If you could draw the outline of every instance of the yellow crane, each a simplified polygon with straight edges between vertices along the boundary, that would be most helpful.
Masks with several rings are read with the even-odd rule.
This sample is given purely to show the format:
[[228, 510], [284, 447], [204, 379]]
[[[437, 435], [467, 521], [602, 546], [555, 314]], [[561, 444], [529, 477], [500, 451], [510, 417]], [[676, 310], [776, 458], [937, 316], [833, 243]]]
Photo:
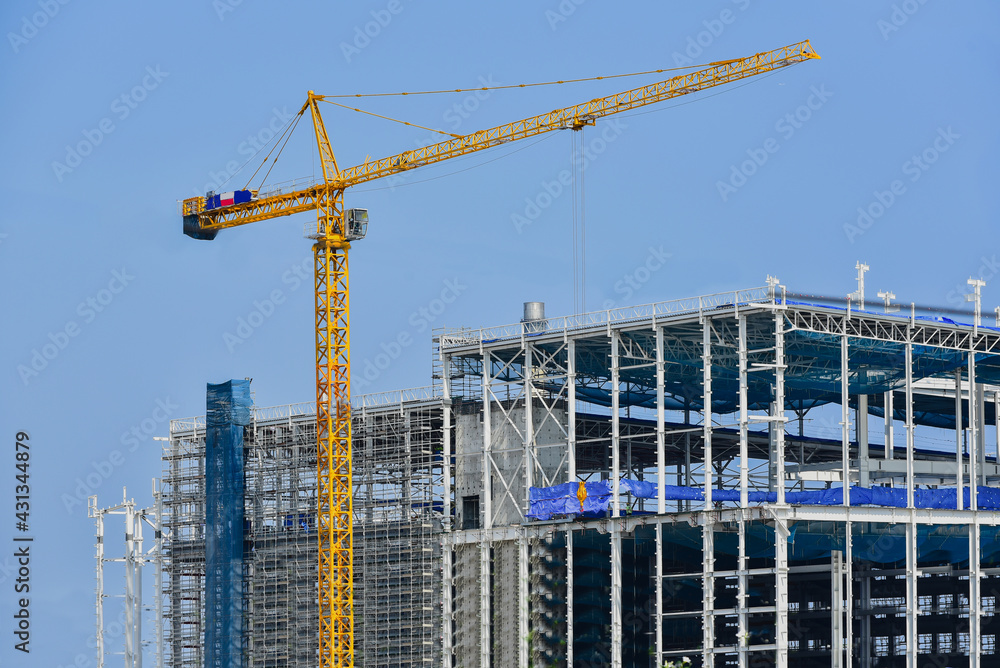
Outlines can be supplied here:
[[597, 119], [682, 96], [819, 57], [807, 41], [744, 58], [720, 62], [666, 80], [430, 145], [341, 170], [338, 166], [317, 104], [325, 98], [310, 91], [298, 117], [310, 110], [322, 165], [323, 181], [287, 192], [261, 193], [246, 190], [186, 199], [181, 203], [185, 234], [198, 239], [213, 239], [219, 230], [307, 211], [317, 211], [316, 227], [307, 236], [314, 239], [318, 498], [319, 575], [319, 668], [353, 667], [353, 593], [349, 287], [348, 252], [352, 241], [363, 239], [367, 230], [367, 210], [360, 209], [344, 210], [344, 193], [349, 187], [554, 130], [577, 130], [596, 123]]

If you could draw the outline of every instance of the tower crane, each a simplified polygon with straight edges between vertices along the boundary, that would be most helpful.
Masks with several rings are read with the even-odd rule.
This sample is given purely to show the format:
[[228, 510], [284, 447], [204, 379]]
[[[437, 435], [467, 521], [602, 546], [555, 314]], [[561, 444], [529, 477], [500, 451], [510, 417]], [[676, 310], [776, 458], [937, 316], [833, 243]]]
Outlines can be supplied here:
[[305, 235], [314, 240], [315, 334], [317, 429], [319, 580], [319, 668], [344, 668], [353, 666], [353, 569], [350, 374], [349, 251], [352, 242], [365, 238], [368, 222], [366, 209], [344, 209], [344, 191], [357, 185], [496, 146], [557, 130], [579, 130], [606, 116], [633, 110], [819, 57], [808, 40], [744, 58], [719, 62], [666, 80], [451, 139], [344, 169], [339, 167], [317, 104], [326, 98], [311, 91], [297, 116], [310, 112], [321, 162], [323, 180], [288, 192], [238, 191], [185, 199], [181, 204], [185, 234], [197, 239], [213, 239], [220, 230], [313, 210], [318, 218]]

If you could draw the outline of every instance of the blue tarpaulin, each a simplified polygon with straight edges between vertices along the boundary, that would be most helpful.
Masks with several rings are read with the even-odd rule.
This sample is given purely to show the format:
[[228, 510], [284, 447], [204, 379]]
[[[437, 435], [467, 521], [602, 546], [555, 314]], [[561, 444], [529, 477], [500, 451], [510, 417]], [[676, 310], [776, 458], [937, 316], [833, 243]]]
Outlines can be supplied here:
[[[558, 515], [579, 515], [594, 516], [606, 513], [611, 503], [612, 484], [609, 480], [585, 483], [586, 495], [581, 508], [578, 483], [568, 483], [545, 488], [530, 487], [528, 518], [546, 520]], [[905, 508], [907, 504], [907, 490], [903, 488], [876, 487], [868, 488], [853, 486], [849, 490], [851, 506], [876, 506]], [[789, 505], [843, 505], [843, 487], [820, 490], [785, 493], [785, 500]], [[914, 504], [915, 508], [956, 509], [956, 488], [914, 489]], [[638, 498], [657, 499], [658, 484], [651, 482], [623, 479], [618, 483], [621, 493], [629, 493]], [[664, 494], [665, 500], [685, 500], [704, 501], [704, 488], [665, 485]], [[1000, 489], [980, 486], [977, 493], [978, 508], [984, 510], [1000, 510]], [[712, 489], [712, 500], [722, 502], [740, 502], [740, 491]], [[777, 503], [777, 493], [749, 491], [748, 502], [754, 504]], [[963, 508], [970, 508], [970, 488], [963, 488]]]
[[243, 668], [243, 579], [244, 483], [243, 430], [250, 422], [251, 401], [249, 380], [233, 380], [219, 385], [207, 385], [205, 478], [206, 482], [205, 593], [205, 668]]

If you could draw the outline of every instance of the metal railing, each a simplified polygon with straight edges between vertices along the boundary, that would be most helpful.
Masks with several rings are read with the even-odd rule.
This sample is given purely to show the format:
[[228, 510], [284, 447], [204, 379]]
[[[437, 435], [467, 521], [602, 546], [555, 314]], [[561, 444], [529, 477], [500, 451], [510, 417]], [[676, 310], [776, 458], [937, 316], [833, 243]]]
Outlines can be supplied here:
[[257, 199], [263, 199], [274, 196], [286, 194], [310, 188], [321, 184], [323, 182], [313, 177], [302, 177], [292, 180], [266, 186], [262, 186], [257, 195]]
[[548, 318], [542, 323], [533, 322], [512, 324], [478, 329], [468, 328], [443, 330], [440, 337], [442, 349], [453, 346], [465, 346], [537, 335], [548, 332], [572, 331], [602, 326], [649, 320], [662, 316], [704, 312], [715, 309], [746, 304], [773, 302], [773, 294], [767, 286], [634, 306], [624, 307], [562, 317]]

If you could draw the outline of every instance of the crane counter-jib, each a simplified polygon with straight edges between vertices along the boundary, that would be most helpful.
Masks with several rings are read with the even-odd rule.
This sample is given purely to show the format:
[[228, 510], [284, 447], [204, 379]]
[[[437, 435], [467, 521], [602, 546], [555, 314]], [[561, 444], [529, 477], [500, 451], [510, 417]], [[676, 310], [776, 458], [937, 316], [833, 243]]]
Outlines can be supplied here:
[[[218, 196], [209, 192], [206, 197], [187, 198], [183, 203], [185, 234], [196, 238], [213, 239], [212, 231], [315, 209], [326, 199], [352, 186], [555, 130], [576, 129], [595, 124], [598, 119], [707, 89], [819, 57], [808, 40], [773, 51], [760, 53], [747, 58], [718, 62], [688, 73], [658, 82], [447, 140], [340, 170], [332, 160], [325, 160], [324, 169], [330, 169], [326, 182], [310, 182], [298, 188], [272, 188], [254, 195], [250, 201], [213, 207], [206, 205]], [[314, 122], [320, 118], [314, 103], [324, 97], [310, 93], [310, 99], [300, 112], [314, 107]], [[329, 147], [321, 147], [321, 153], [333, 154]], [[325, 129], [319, 133], [325, 139]]]

